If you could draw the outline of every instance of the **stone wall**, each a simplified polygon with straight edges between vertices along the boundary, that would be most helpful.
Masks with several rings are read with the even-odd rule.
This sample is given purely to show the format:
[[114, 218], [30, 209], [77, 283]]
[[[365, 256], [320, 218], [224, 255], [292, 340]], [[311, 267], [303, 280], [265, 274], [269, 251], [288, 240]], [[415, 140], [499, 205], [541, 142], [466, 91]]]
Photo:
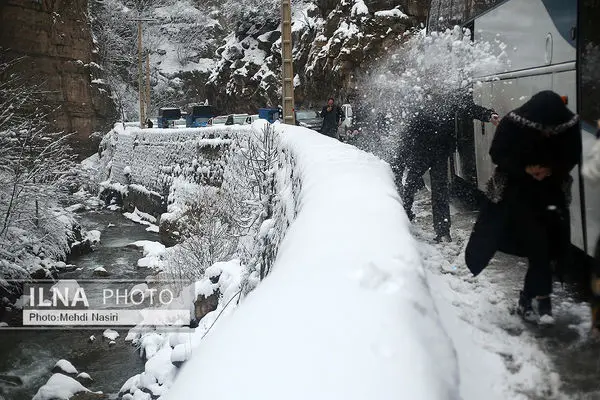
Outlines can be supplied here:
[[103, 71], [96, 61], [96, 53], [87, 15], [87, 0], [41, 0], [37, 1], [17, 0], [7, 0], [0, 3], [0, 56], [4, 59], [19, 59], [12, 68], [25, 82], [27, 86], [36, 86], [36, 98], [47, 107], [48, 119], [51, 129], [73, 134], [71, 142], [81, 157], [90, 155], [97, 150], [99, 139], [89, 136], [96, 132], [106, 132], [117, 118], [116, 108], [110, 96], [110, 90], [102, 81]]

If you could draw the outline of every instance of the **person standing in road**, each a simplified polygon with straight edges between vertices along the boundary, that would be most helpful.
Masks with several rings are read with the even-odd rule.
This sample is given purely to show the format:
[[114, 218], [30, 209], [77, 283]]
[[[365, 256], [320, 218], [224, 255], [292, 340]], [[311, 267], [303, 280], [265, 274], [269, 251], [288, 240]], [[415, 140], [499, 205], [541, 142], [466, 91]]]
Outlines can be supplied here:
[[449, 202], [448, 161], [450, 156], [456, 148], [455, 119], [457, 115], [492, 123], [497, 126], [499, 120], [497, 114], [492, 110], [477, 105], [473, 102], [472, 95], [467, 91], [458, 91], [451, 93], [429, 93], [422, 107], [411, 120], [406, 134], [402, 138], [398, 156], [405, 161], [404, 166], [407, 170], [405, 182], [402, 188], [402, 198], [404, 207], [410, 220], [414, 219], [412, 208], [415, 195], [423, 181], [422, 176], [430, 169], [432, 211], [436, 242], [451, 242], [450, 228], [451, 224]]
[[320, 115], [323, 119], [323, 123], [321, 133], [325, 134], [324, 135], [339, 139], [338, 133], [338, 129], [344, 119], [343, 114], [340, 107], [336, 106], [333, 97], [332, 97], [328, 99], [327, 105], [323, 107]]
[[[487, 200], [477, 220], [466, 248], [465, 259], [467, 267], [476, 277], [488, 264], [497, 251], [528, 258], [528, 268], [518, 302], [517, 312], [527, 321], [543, 323], [553, 323], [550, 295], [552, 291], [554, 266], [559, 274], [571, 265], [570, 248], [570, 220], [569, 209], [572, 181], [570, 171], [580, 162], [582, 145], [578, 117], [568, 109], [559, 95], [551, 91], [542, 91], [533, 96], [530, 100], [504, 117], [497, 128], [489, 153], [496, 168], [487, 186]], [[537, 311], [533, 308], [535, 299], [537, 303]]]

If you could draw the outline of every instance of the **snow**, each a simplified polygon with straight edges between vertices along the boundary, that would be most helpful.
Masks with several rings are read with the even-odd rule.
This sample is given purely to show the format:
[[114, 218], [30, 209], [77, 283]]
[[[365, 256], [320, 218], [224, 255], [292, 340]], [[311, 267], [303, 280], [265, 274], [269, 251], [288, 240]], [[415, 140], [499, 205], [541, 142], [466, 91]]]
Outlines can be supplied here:
[[379, 11], [375, 12], [375, 16], [377, 17], [390, 18], [394, 18], [409, 19], [408, 15], [407, 15], [397, 8], [393, 8], [395, 9], [389, 10]]
[[146, 231], [158, 233], [160, 228], [156, 225], [157, 219], [151, 215], [138, 210], [137, 206], [132, 213], [127, 212], [123, 214], [123, 216], [135, 222], [143, 225], [147, 225]]
[[91, 376], [87, 373], [84, 372], [77, 374], [77, 378], [89, 380], [92, 380]]
[[352, 16], [363, 15], [368, 15], [369, 13], [368, 7], [365, 4], [363, 0], [355, 0], [355, 4], [353, 6], [351, 10], [351, 14]]
[[56, 366], [54, 367], [59, 369], [67, 374], [77, 374], [78, 372], [76, 368], [68, 361], [64, 359], [60, 359], [55, 365]]
[[143, 248], [143, 253], [144, 257], [138, 260], [138, 266], [140, 267], [155, 268], [160, 269], [163, 263], [162, 260], [162, 255], [166, 252], [166, 247], [162, 244], [158, 242], [143, 240], [137, 241], [131, 244], [134, 246]]
[[[281, 244], [273, 271], [229, 316], [215, 325], [181, 370], [166, 399], [175, 399], [188, 397], [230, 399], [288, 399], [325, 398], [363, 399], [367, 398], [458, 399], [459, 382], [456, 353], [442, 326], [431, 295], [415, 240], [411, 236], [389, 166], [373, 156], [306, 129], [276, 124], [282, 139], [282, 148], [291, 153], [296, 164], [295, 171], [302, 183], [298, 199], [297, 214]], [[269, 376], [269, 385], [255, 385], [265, 376]], [[197, 385], [199, 376], [211, 385]], [[231, 376], [236, 377], [236, 385], [231, 384]]]
[[88, 241], [92, 244], [98, 244], [100, 241], [101, 236], [101, 232], [98, 230], [91, 230], [86, 232], [84, 239], [84, 241]]
[[53, 374], [51, 378], [41, 387], [33, 398], [33, 400], [67, 400], [77, 393], [82, 392], [90, 392], [90, 390], [86, 388], [74, 379], [62, 374]]
[[115, 340], [119, 337], [119, 333], [117, 331], [110, 329], [106, 329], [103, 333], [103, 337], [109, 340], [113, 341]]

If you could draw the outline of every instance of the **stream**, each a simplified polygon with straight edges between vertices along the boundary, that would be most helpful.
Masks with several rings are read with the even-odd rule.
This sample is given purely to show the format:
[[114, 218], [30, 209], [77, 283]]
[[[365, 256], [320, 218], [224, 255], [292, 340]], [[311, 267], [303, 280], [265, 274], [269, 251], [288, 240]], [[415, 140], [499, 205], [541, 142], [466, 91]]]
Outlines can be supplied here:
[[[103, 329], [80, 329], [67, 330], [61, 329], [27, 330], [0, 330], [0, 399], [13, 400], [30, 400], [38, 390], [52, 375], [51, 371], [57, 361], [63, 359], [70, 361], [79, 372], [87, 372], [94, 381], [84, 385], [93, 391], [101, 391], [111, 398], [115, 397], [122, 385], [129, 377], [143, 371], [144, 362], [130, 342], [124, 342], [128, 329], [117, 330], [120, 335], [115, 344], [109, 346], [109, 341], [102, 337]], [[95, 251], [72, 259], [70, 263], [75, 265], [82, 270], [60, 274], [60, 279], [99, 279], [98, 289], [102, 287], [101, 279], [142, 279], [151, 274], [150, 270], [137, 267], [137, 260], [142, 257], [142, 249], [126, 246], [131, 243], [140, 240], [159, 241], [158, 234], [145, 231], [146, 226], [138, 224], [123, 217], [121, 213], [104, 210], [95, 210], [79, 214], [79, 222], [84, 229], [101, 231], [101, 242]], [[106, 278], [93, 277], [93, 271], [98, 267], [103, 267], [111, 274]], [[22, 384], [7, 382], [6, 376], [15, 377], [22, 379]], [[97, 339], [93, 341], [89, 340], [92, 335]]]

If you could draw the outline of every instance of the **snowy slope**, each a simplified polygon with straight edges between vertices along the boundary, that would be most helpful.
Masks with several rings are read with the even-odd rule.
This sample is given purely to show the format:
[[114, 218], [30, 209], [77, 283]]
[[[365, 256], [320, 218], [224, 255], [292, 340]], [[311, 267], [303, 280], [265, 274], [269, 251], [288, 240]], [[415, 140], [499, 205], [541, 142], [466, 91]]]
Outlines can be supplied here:
[[283, 150], [291, 152], [301, 184], [296, 216], [281, 245], [273, 272], [248, 296], [231, 316], [216, 325], [181, 371], [166, 399], [195, 398], [228, 399], [367, 399], [453, 399], [458, 397], [458, 372], [455, 352], [441, 325], [431, 296], [415, 241], [412, 237], [388, 166], [373, 156], [303, 128], [280, 126]]

